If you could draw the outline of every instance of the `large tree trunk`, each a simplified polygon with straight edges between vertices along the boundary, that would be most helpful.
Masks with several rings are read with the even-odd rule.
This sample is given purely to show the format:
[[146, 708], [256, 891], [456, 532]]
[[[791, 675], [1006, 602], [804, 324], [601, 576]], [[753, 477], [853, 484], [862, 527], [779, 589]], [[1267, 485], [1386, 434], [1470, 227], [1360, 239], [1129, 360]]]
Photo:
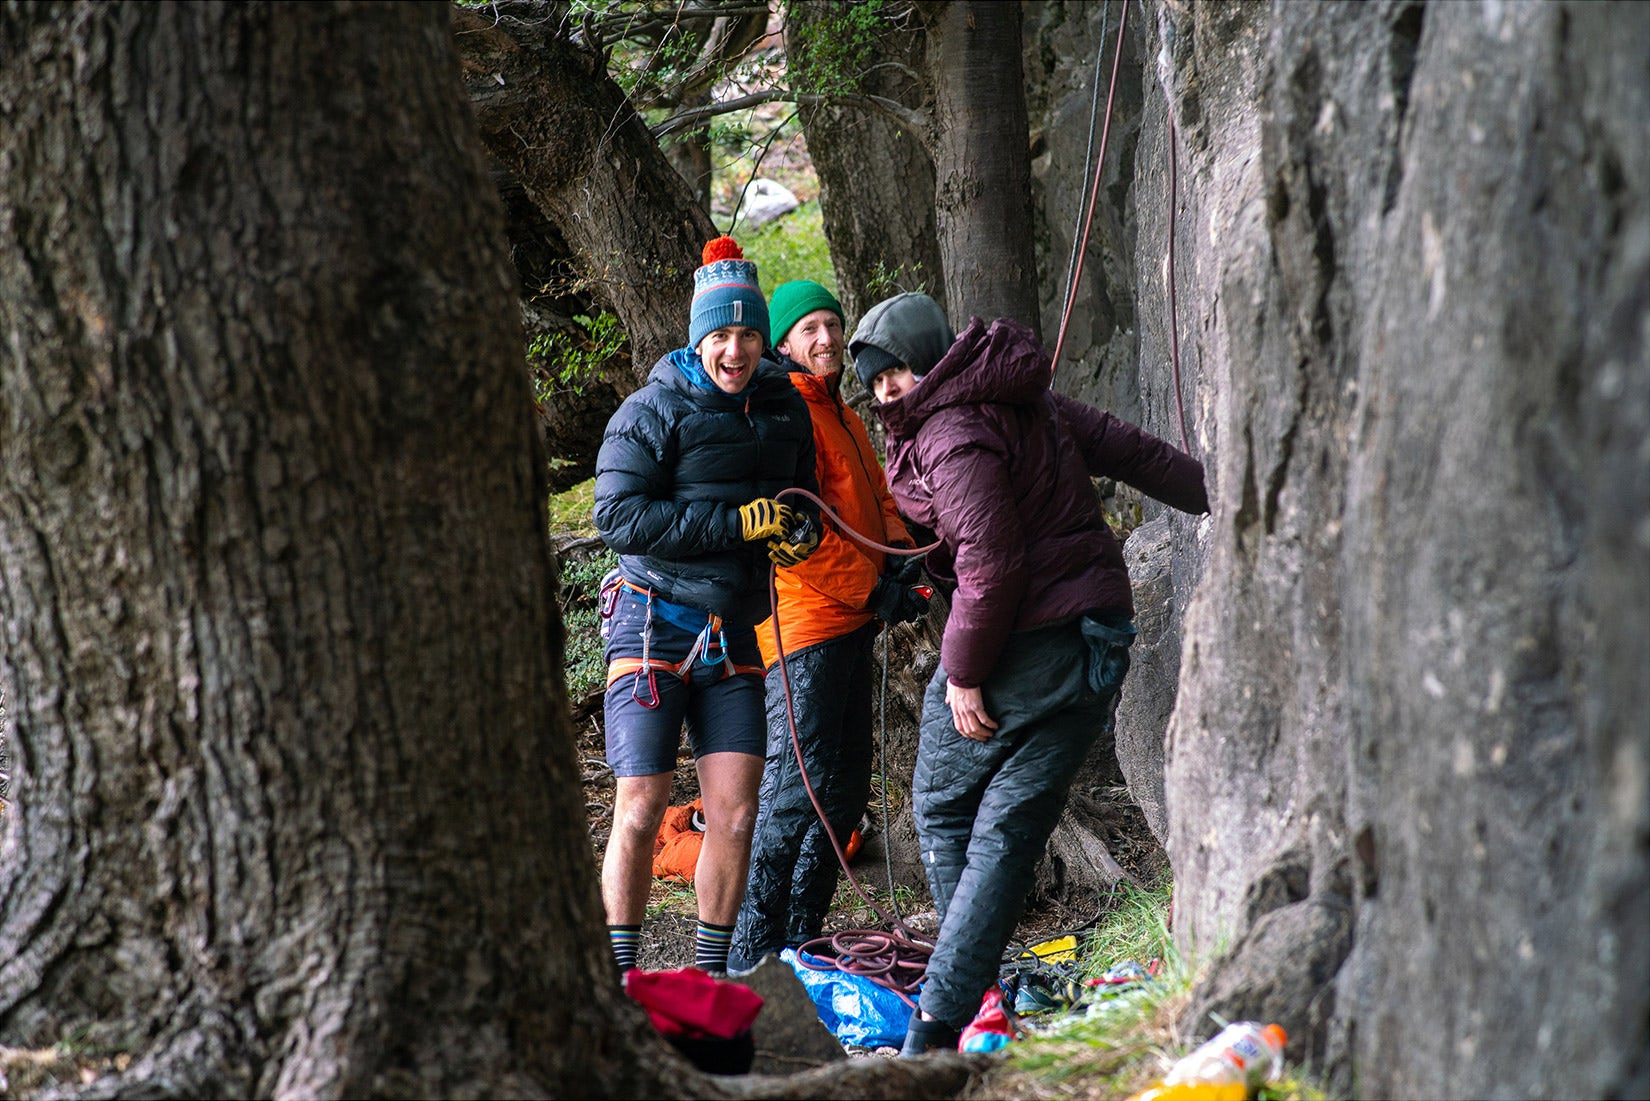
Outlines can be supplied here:
[[0, 289], [0, 624], [0, 669], [18, 767], [0, 854], [0, 1034], [10, 1043], [49, 1044], [66, 1035], [137, 1051], [124, 1080], [95, 1085], [92, 1094], [228, 1096], [662, 1094], [683, 1088], [610, 977], [581, 806], [562, 705], [541, 454], [535, 449], [499, 208], [460, 92], [444, 8], [354, 4], [80, 5], [0, 7]]
[[970, 317], [1012, 317], [1040, 331], [1031, 192], [1029, 136], [1021, 53], [1021, 13], [1019, 3], [958, 1], [919, 4], [927, 29], [928, 74], [933, 86], [933, 155], [936, 179], [935, 208], [949, 314], [959, 331]]
[[[813, 165], [821, 183], [821, 207], [840, 298], [850, 326], [875, 303], [899, 291], [922, 291], [945, 303], [945, 286], [935, 223], [933, 162], [922, 138], [879, 113], [866, 108], [807, 103], [799, 108]], [[925, 48], [920, 22], [908, 20], [878, 35], [863, 72], [862, 91], [915, 107], [924, 96], [916, 74], [922, 67]], [[841, 5], [807, 3], [790, 5], [786, 12], [786, 56], [792, 70], [805, 61], [814, 39], [831, 34], [831, 23], [842, 18]]]
[[492, 13], [453, 6], [450, 11], [465, 78], [487, 148], [555, 224], [589, 277], [589, 290], [618, 316], [630, 338], [635, 369], [642, 378], [659, 356], [684, 343], [693, 280], [703, 244], [716, 235], [716, 228], [597, 56], [559, 37], [556, 24], [539, 17], [537, 25], [495, 18]]
[[18, 766], [0, 837], [0, 1034], [8, 1044], [48, 1045], [63, 1037], [133, 1058], [74, 1092], [84, 1096], [648, 1096], [937, 1097], [957, 1094], [978, 1066], [861, 1067], [731, 1085], [691, 1072], [620, 993], [605, 946], [564, 698], [541, 455], [533, 431], [500, 208], [461, 94], [444, 8], [359, 4], [83, 5], [0, 7], [0, 235], [0, 618], [0, 690]]

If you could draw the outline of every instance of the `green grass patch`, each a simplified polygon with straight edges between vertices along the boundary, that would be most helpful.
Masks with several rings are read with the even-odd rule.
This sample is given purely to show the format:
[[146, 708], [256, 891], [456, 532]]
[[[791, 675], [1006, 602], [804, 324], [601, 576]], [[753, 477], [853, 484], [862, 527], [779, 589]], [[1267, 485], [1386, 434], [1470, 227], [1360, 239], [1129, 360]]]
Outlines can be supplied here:
[[646, 912], [646, 919], [653, 922], [666, 913], [697, 915], [697, 896], [691, 884], [657, 878], [652, 881]]
[[551, 495], [549, 502], [549, 529], [552, 536], [593, 536], [597, 535], [593, 519], [594, 493], [594, 478], [578, 484], [559, 494]]
[[[744, 231], [739, 239], [746, 257], [757, 264], [760, 284], [765, 295], [770, 296], [776, 287], [788, 281], [806, 279], [817, 282], [836, 293], [835, 274], [823, 228], [822, 213], [818, 200], [809, 200], [788, 214], [753, 231]], [[780, 340], [783, 334], [774, 334], [774, 340]]]
[[1003, 1074], [1032, 1076], [1047, 1082], [1070, 1083], [1081, 1079], [1085, 1091], [1122, 1096], [1148, 1083], [1160, 1069], [1158, 1053], [1190, 996], [1192, 974], [1174, 947], [1168, 928], [1170, 888], [1167, 882], [1143, 890], [1123, 884], [1112, 908], [1080, 941], [1078, 967], [1084, 978], [1096, 978], [1125, 961], [1158, 968], [1153, 981], [1132, 985], [1111, 996], [1100, 996], [1105, 987], [1096, 987], [1076, 1010], [1043, 1022], [1034, 1017], [1035, 1033], [1009, 1048]]
[[[1123, 886], [1111, 910], [1080, 940], [1079, 968], [1086, 977], [1097, 977], [1122, 961], [1159, 961], [1154, 981], [1127, 987], [1114, 997], [1086, 997], [1083, 1004], [1064, 1014], [1030, 1018], [1031, 1034], [1005, 1049], [1004, 1064], [988, 1073], [982, 1096], [1052, 1097], [1129, 1097], [1159, 1080], [1175, 1062], [1198, 1046], [1178, 1028], [1190, 1005], [1200, 967], [1179, 955], [1169, 931], [1171, 885], [1166, 881], [1145, 890]], [[1285, 1068], [1286, 1074], [1257, 1092], [1257, 1101], [1331, 1101], [1319, 1085], [1298, 1068]]]
[[1171, 884], [1166, 880], [1143, 890], [1126, 883], [1120, 885], [1111, 908], [1082, 940], [1082, 968], [1086, 977], [1096, 978], [1115, 965], [1131, 959], [1145, 966], [1152, 960], [1167, 960], [1176, 953], [1169, 927]]

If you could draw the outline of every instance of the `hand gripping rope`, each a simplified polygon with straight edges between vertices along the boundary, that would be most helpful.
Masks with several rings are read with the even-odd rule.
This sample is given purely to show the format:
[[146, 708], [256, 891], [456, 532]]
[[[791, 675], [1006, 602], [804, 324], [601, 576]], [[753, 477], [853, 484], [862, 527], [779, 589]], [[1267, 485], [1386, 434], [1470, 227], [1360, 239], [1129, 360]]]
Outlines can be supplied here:
[[[793, 698], [781, 634], [774, 566], [769, 568], [769, 591], [775, 647], [783, 687], [792, 748], [806, 791], [851, 887], [892, 931], [862, 929], [848, 930], [809, 941], [799, 947], [798, 958], [804, 966], [817, 970], [837, 970], [866, 978], [890, 990], [915, 1009], [917, 995], [934, 943], [911, 930], [900, 918], [889, 914], [869, 896], [851, 870], [843, 845], [836, 835], [808, 776], [795, 720]], [[775, 496], [798, 495], [814, 502], [839, 531], [864, 547], [889, 555], [911, 557], [925, 554], [940, 546], [939, 542], [920, 548], [898, 548], [881, 544], [855, 531], [817, 495], [793, 486]], [[886, 693], [886, 662], [882, 692]]]

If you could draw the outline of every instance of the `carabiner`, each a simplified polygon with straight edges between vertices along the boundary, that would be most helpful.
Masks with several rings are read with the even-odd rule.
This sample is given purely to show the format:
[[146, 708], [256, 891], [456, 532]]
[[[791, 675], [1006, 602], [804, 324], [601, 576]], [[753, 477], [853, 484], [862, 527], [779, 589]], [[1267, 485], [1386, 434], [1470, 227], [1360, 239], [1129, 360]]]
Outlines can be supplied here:
[[[633, 682], [632, 695], [632, 700], [647, 710], [657, 709], [661, 702], [658, 691], [655, 670], [651, 665], [645, 665], [636, 671]], [[641, 685], [644, 669], [650, 698], [644, 700], [638, 693]]]
[[727, 656], [725, 629], [718, 630], [716, 647], [719, 653], [714, 659], [711, 655], [710, 637], [714, 623], [708, 621], [695, 644], [699, 664], [709, 667], [725, 663]]
[[[656, 676], [650, 657], [653, 614], [653, 594], [650, 588], [647, 593], [644, 624], [642, 634], [642, 665], [636, 672], [632, 690], [632, 700], [649, 710], [656, 709], [661, 703], [658, 691]], [[649, 694], [649, 700], [642, 699], [638, 694], [644, 669], [646, 671]]]

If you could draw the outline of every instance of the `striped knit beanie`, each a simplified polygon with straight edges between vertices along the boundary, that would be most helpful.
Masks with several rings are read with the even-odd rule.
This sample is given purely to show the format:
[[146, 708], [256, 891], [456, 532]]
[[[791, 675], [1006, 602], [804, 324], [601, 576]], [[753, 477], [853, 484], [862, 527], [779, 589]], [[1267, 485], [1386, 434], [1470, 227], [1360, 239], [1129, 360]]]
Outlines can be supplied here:
[[747, 326], [761, 332], [765, 348], [771, 344], [768, 308], [759, 285], [756, 264], [744, 259], [742, 249], [731, 237], [721, 236], [707, 243], [702, 254], [703, 265], [695, 271], [690, 320], [689, 346], [696, 350], [704, 337], [717, 329], [733, 325]]

